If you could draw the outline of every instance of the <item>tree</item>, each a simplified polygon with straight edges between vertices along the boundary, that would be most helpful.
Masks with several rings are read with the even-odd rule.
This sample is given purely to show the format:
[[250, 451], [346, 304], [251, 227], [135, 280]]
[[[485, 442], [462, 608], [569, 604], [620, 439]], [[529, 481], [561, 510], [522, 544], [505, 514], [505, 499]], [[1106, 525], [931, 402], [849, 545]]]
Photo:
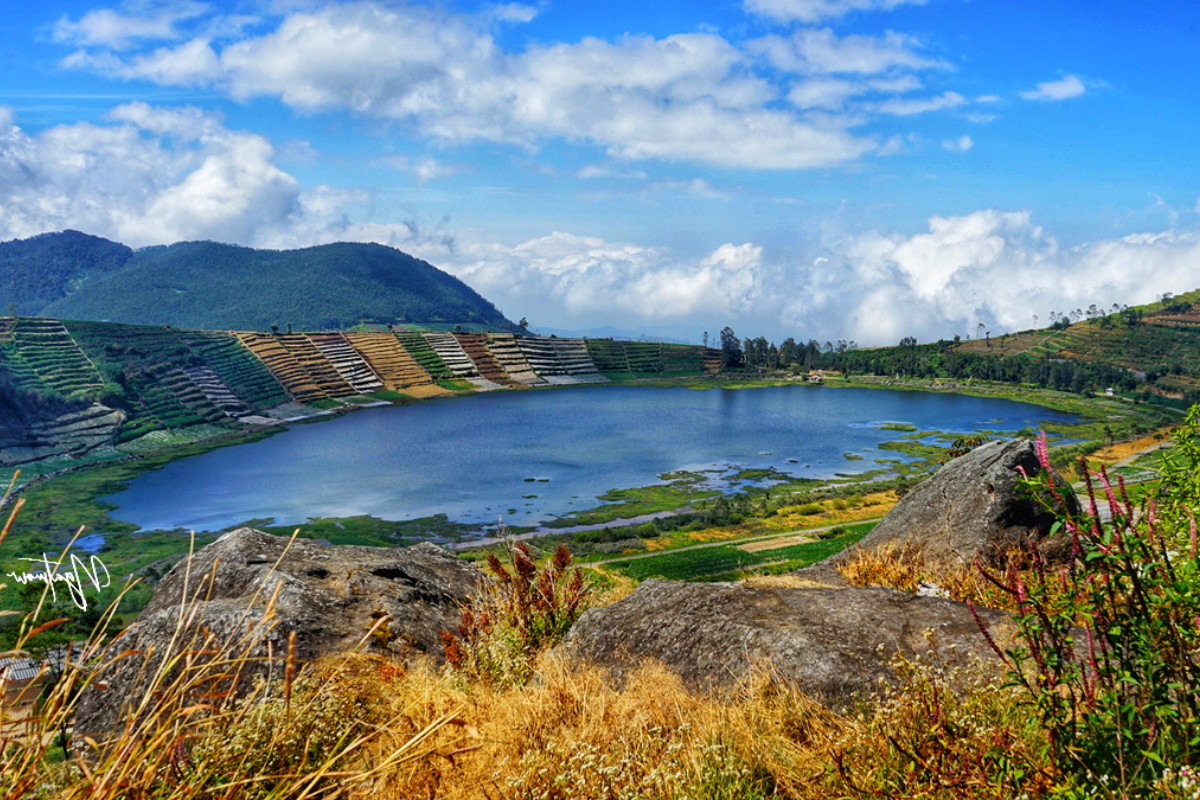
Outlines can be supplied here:
[[522, 317], [518, 322], [518, 327], [521, 332], [527, 332], [529, 325], [529, 323], [526, 317]]
[[743, 352], [741, 342], [730, 327], [726, 325], [719, 334], [722, 356], [722, 363], [724, 368], [731, 368], [740, 365], [743, 359]]

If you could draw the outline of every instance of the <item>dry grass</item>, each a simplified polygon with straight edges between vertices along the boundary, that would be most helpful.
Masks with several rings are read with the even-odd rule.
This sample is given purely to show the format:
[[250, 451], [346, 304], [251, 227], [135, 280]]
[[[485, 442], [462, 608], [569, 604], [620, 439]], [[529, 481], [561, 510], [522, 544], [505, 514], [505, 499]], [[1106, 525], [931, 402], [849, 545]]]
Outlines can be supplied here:
[[[855, 548], [848, 553], [847, 559], [835, 567], [840, 576], [852, 585], [889, 587], [912, 593], [917, 591], [922, 582], [934, 584], [950, 598], [984, 607], [1012, 611], [1016, 611], [1016, 598], [1009, 592], [1001, 589], [975, 566], [948, 567], [932, 570], [924, 569], [919, 547], [910, 542], [902, 544], [889, 543], [873, 548]], [[998, 575], [1006, 585], [1015, 585], [1014, 575], [1029, 566], [1029, 553], [1015, 551], [998, 560], [1007, 565]]]
[[767, 551], [798, 544], [808, 543], [814, 541], [813, 537], [805, 536], [786, 536], [767, 540], [751, 542], [739, 546], [737, 548], [750, 553]]

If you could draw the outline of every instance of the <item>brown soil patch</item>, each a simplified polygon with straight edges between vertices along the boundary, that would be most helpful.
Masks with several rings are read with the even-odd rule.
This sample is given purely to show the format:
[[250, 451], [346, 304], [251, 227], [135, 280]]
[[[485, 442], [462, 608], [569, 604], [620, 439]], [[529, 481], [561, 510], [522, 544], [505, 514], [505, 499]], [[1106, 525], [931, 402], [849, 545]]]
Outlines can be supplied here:
[[786, 536], [767, 540], [752, 542], [737, 546], [739, 550], [750, 553], [761, 552], [793, 545], [808, 543], [814, 541], [813, 537], [805, 536]]

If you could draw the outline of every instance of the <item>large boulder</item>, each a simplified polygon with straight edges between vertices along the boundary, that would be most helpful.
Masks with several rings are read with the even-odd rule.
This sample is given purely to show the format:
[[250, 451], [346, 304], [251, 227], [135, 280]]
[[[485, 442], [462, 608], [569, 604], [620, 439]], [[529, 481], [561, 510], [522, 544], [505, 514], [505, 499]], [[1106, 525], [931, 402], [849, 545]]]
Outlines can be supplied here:
[[[1062, 544], [1048, 539], [1058, 515], [1022, 484], [1022, 471], [1030, 477], [1042, 471], [1033, 441], [1020, 439], [1006, 442], [989, 442], [943, 465], [936, 473], [909, 491], [863, 541], [819, 564], [796, 573], [808, 577], [836, 582], [836, 567], [866, 550], [899, 553], [914, 560], [917, 569], [931, 575], [973, 567], [977, 561], [989, 566], [1000, 566], [1008, 554], [1036, 545], [1053, 558]], [[1079, 505], [1068, 482], [1052, 470], [1050, 475], [1066, 505], [1075, 512]]]
[[440, 632], [457, 627], [461, 606], [477, 588], [481, 575], [474, 567], [429, 543], [406, 548], [335, 546], [302, 538], [293, 541], [244, 527], [224, 535], [204, 549], [179, 563], [164, 577], [138, 619], [115, 644], [115, 651], [132, 650], [132, 654], [101, 668], [82, 696], [74, 725], [77, 740], [86, 735], [101, 740], [128, 719], [127, 702], [143, 698], [147, 677], [170, 655], [229, 649], [250, 658], [238, 667], [234, 689], [244, 688], [255, 675], [283, 674], [293, 633], [292, 656], [299, 663], [355, 649], [401, 657], [425, 653], [440, 657]]
[[[764, 667], [820, 700], [837, 707], [878, 688], [880, 681], [893, 678], [892, 662], [897, 655], [911, 658], [933, 656], [950, 667], [978, 658], [1000, 662], [967, 606], [958, 602], [882, 588], [770, 588], [737, 583], [677, 583], [651, 579], [641, 584], [632, 595], [609, 606], [587, 611], [566, 636], [561, 652], [608, 668], [620, 679], [645, 659], [659, 660], [695, 689], [729, 687], [753, 669]], [[980, 608], [977, 613], [993, 638], [1003, 644], [1010, 636], [1008, 618], [1004, 613]]]

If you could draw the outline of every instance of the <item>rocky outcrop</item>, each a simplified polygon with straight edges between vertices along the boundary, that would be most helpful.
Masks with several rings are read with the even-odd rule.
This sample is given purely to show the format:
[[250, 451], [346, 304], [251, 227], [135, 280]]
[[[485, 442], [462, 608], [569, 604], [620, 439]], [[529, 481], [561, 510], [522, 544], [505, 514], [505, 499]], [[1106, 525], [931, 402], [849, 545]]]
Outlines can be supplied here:
[[[641, 584], [632, 595], [612, 605], [587, 611], [570, 631], [562, 646], [562, 653], [607, 667], [620, 678], [646, 659], [658, 659], [694, 688], [709, 689], [729, 686], [759, 665], [821, 700], [837, 707], [878, 687], [879, 681], [894, 677], [890, 663], [897, 654], [911, 658], [931, 654], [952, 667], [975, 657], [999, 661], [966, 605], [957, 602], [881, 588], [769, 588], [733, 583], [676, 583], [652, 579]], [[1007, 640], [1007, 616], [998, 611], [978, 610], [981, 618], [997, 641]]]
[[281, 674], [293, 633], [295, 660], [302, 662], [355, 649], [404, 657], [424, 652], [440, 658], [440, 634], [457, 626], [461, 607], [478, 585], [480, 574], [474, 567], [428, 543], [407, 548], [333, 546], [310, 540], [294, 541], [245, 528], [226, 534], [200, 552], [176, 565], [161, 581], [151, 601], [114, 647], [134, 652], [101, 669], [81, 699], [75, 725], [76, 738], [87, 735], [100, 740], [130, 714], [124, 700], [143, 697], [146, 678], [168, 656], [183, 652], [229, 648], [251, 659], [237, 668], [239, 686], [258, 674]]
[[[997, 567], [1007, 554], [1036, 544], [1048, 555], [1056, 553], [1060, 543], [1047, 540], [1057, 516], [1022, 486], [1021, 470], [1032, 476], [1041, 470], [1034, 443], [1024, 439], [1006, 442], [990, 442], [942, 466], [935, 474], [909, 491], [867, 537], [851, 548], [797, 574], [817, 579], [836, 580], [835, 567], [865, 550], [903, 549], [906, 557], [914, 558], [928, 575], [974, 565], [976, 561]], [[1073, 511], [1079, 509], [1073, 491], [1064, 479], [1053, 471], [1051, 476]]]

